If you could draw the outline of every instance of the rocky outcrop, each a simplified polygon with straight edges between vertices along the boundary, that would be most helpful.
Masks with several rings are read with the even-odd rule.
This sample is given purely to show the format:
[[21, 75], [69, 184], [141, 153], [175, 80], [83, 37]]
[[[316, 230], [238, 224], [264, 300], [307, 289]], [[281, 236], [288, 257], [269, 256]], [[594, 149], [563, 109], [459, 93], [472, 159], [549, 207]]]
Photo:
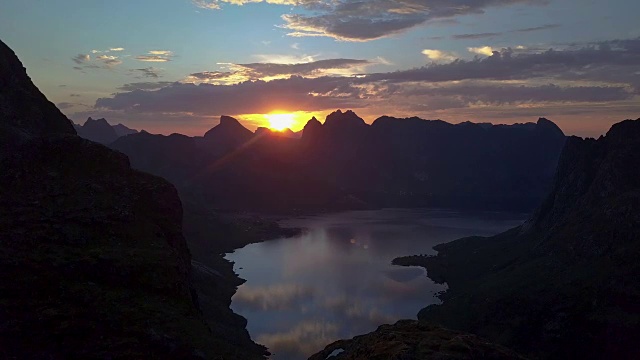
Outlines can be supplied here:
[[553, 186], [549, 194], [535, 213], [524, 225], [490, 238], [468, 238], [436, 246], [439, 253], [436, 257], [417, 256], [393, 260], [396, 264], [425, 266], [431, 279], [449, 284], [449, 290], [441, 296], [443, 304], [425, 308], [418, 314], [421, 320], [432, 321], [454, 329], [469, 331], [536, 357], [552, 359], [559, 358], [638, 358], [640, 352], [635, 345], [640, 341], [640, 321], [636, 316], [640, 310], [640, 282], [631, 279], [640, 278], [637, 256], [640, 251], [640, 163], [640, 120], [624, 121], [613, 126], [607, 135], [597, 140], [572, 137], [568, 140], [561, 157]]
[[524, 358], [505, 348], [490, 343], [481, 339], [476, 336], [448, 330], [425, 323], [412, 320], [402, 320], [393, 325], [382, 325], [374, 332], [347, 340], [341, 340], [329, 345], [322, 351], [310, 357], [309, 360], [371, 360], [375, 359], [386, 360], [482, 360], [520, 360]]

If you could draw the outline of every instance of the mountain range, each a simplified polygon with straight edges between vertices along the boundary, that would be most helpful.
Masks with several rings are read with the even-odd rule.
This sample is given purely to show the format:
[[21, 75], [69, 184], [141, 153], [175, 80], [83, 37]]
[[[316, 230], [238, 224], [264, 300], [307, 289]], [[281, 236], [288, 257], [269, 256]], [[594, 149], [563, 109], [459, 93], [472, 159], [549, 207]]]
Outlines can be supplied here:
[[111, 143], [120, 137], [138, 133], [138, 130], [131, 129], [124, 125], [123, 124], [111, 125], [103, 118], [94, 120], [93, 118], [89, 117], [83, 125], [73, 124], [74, 127], [78, 135], [83, 138], [102, 144], [107, 144]]
[[432, 121], [416, 118], [398, 119], [384, 116], [369, 125], [352, 111], [343, 112], [338, 110], [327, 117], [323, 124], [313, 117], [305, 126], [301, 138], [264, 129], [252, 133], [233, 118], [224, 115], [219, 123], [202, 137], [189, 137], [177, 134], [166, 136], [141, 133], [119, 138], [108, 146], [128, 155], [135, 168], [168, 178], [179, 188], [205, 198], [220, 209], [288, 212], [388, 207], [447, 207], [469, 209], [532, 210], [549, 189], [558, 158], [566, 137], [553, 122], [540, 118], [537, 123], [502, 125], [464, 123], [456, 125], [437, 120]]

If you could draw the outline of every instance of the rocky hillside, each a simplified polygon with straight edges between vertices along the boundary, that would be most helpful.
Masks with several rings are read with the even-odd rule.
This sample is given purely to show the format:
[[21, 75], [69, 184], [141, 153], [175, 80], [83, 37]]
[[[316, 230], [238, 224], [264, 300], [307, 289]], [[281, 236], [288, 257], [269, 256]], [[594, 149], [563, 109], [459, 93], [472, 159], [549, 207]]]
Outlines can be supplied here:
[[425, 266], [433, 280], [449, 283], [449, 290], [442, 296], [443, 304], [422, 309], [419, 319], [433, 321], [455, 329], [469, 331], [541, 358], [637, 358], [640, 354], [636, 345], [640, 340], [640, 267], [636, 257], [640, 252], [640, 122], [627, 120], [613, 126], [607, 135], [597, 140], [572, 137], [568, 140], [561, 157], [553, 188], [546, 199], [529, 221], [522, 226], [491, 238], [468, 238], [437, 246], [439, 253], [436, 257], [418, 256], [396, 259], [396, 264]]
[[[0, 150], [0, 298], [0, 346], [2, 357], [11, 359], [128, 358], [189, 359], [193, 358], [230, 359], [260, 359], [264, 350], [251, 342], [240, 324], [222, 319], [213, 327], [207, 324], [199, 307], [197, 292], [192, 285], [191, 257], [182, 233], [182, 208], [176, 189], [163, 179], [132, 170], [127, 156], [75, 135], [71, 122], [59, 112], [31, 82], [16, 55], [0, 41], [0, 138], [6, 146]], [[232, 338], [231, 329], [239, 334]]]
[[347, 340], [341, 340], [329, 345], [322, 351], [310, 357], [309, 360], [325, 360], [329, 359], [342, 360], [415, 360], [523, 360], [524, 358], [509, 350], [495, 345], [481, 339], [476, 336], [448, 330], [435, 326], [412, 320], [402, 320], [393, 325], [382, 325], [374, 332]]

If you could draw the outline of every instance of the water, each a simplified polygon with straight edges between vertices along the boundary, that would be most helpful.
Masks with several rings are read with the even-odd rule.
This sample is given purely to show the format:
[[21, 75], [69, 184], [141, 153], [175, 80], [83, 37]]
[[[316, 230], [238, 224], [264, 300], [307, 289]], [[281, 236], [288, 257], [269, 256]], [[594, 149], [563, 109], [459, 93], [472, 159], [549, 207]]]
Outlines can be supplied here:
[[403, 318], [415, 318], [418, 311], [427, 305], [440, 302], [434, 295], [447, 287], [431, 282], [422, 268], [408, 268], [391, 265], [391, 260], [398, 256], [418, 254], [435, 254], [434, 245], [470, 235], [492, 235], [521, 224], [525, 216], [521, 214], [487, 213], [461, 213], [438, 210], [387, 210], [349, 212], [308, 217], [283, 221], [282, 225], [308, 228], [308, 233], [292, 239], [282, 239], [250, 245], [226, 256], [235, 263], [235, 271], [248, 282], [239, 288], [232, 302], [232, 309], [248, 319], [248, 330], [254, 340], [267, 346], [273, 354], [272, 359], [283, 360], [305, 359], [337, 339], [348, 338], [375, 330], [381, 324], [394, 322]]

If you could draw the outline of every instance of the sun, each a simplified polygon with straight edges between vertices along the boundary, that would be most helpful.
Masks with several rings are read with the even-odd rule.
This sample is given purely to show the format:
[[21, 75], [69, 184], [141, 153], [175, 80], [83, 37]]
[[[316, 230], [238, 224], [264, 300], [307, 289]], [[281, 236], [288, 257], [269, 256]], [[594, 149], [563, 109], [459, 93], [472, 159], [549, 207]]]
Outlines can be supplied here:
[[272, 130], [281, 131], [291, 127], [295, 122], [295, 114], [268, 114], [264, 117], [269, 121], [269, 126]]

